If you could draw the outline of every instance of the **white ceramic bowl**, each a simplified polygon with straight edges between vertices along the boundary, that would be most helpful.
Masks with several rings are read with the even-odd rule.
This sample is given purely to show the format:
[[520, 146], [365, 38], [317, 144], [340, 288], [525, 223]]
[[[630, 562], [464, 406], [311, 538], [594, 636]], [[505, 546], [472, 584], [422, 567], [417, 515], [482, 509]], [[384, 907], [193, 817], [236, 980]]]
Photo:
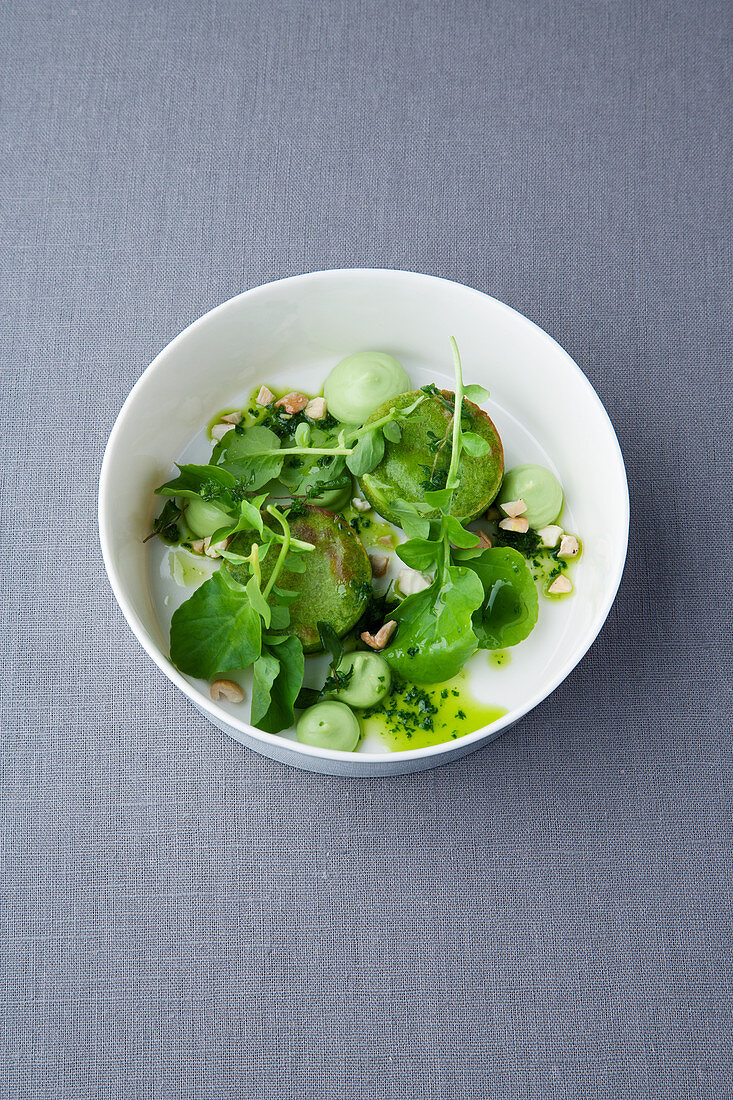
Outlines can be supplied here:
[[[468, 287], [427, 275], [401, 271], [351, 269], [314, 272], [257, 287], [210, 311], [173, 340], [144, 372], [124, 404], [108, 441], [100, 478], [99, 519], [102, 554], [114, 593], [133, 632], [158, 666], [216, 726], [263, 755], [321, 773], [363, 776], [397, 774], [429, 768], [458, 758], [498, 735], [548, 696], [582, 659], [605, 621], [619, 585], [627, 550], [629, 507], [625, 470], [616, 435], [598, 396], [575, 363], [546, 333], [504, 304]], [[174, 669], [167, 658], [167, 627], [156, 604], [150, 546], [141, 542], [159, 502], [151, 494], [217, 410], [234, 406], [263, 381], [319, 392], [329, 368], [346, 355], [369, 348], [388, 352], [402, 361], [416, 386], [434, 380], [452, 389], [449, 338], [453, 334], [460, 344], [466, 383], [481, 383], [492, 392], [487, 408], [503, 437], [508, 465], [539, 460], [557, 472], [566, 494], [564, 525], [581, 536], [585, 552], [574, 568], [575, 594], [565, 601], [541, 601], [540, 622], [530, 638], [514, 649], [506, 669], [492, 669], [483, 652], [473, 659], [473, 682], [479, 695], [507, 710], [505, 718], [452, 742], [403, 752], [375, 751], [351, 754], [301, 745], [286, 736], [265, 734], [238, 717], [236, 707], [213, 703], [206, 684], [189, 679]]]

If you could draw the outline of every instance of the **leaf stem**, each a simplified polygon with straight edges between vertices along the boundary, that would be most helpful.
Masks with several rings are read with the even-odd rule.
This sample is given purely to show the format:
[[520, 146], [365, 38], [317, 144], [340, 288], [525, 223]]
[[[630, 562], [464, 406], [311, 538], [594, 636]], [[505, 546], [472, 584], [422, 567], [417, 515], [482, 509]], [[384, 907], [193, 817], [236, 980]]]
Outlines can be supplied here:
[[453, 491], [458, 487], [457, 472], [462, 448], [461, 443], [461, 420], [464, 390], [461, 361], [457, 343], [453, 336], [450, 340], [453, 357], [455, 377], [455, 395], [453, 417], [452, 452], [450, 465], [446, 485], [451, 491], [451, 498], [445, 514], [450, 514]]
[[285, 559], [290, 549], [291, 539], [290, 528], [287, 521], [277, 508], [272, 505], [267, 505], [267, 512], [275, 518], [279, 523], [283, 532], [283, 538], [278, 558], [270, 578], [263, 593], [264, 600], [267, 600], [271, 592], [284, 565]]

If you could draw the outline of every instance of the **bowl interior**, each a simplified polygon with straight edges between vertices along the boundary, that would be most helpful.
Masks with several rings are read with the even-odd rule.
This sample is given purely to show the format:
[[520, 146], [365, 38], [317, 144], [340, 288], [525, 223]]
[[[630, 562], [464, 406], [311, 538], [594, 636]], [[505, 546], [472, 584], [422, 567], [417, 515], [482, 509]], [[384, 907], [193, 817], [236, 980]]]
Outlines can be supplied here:
[[[157, 582], [158, 560], [141, 538], [149, 529], [157, 501], [151, 492], [172, 473], [173, 462], [203, 444], [202, 428], [221, 407], [238, 405], [262, 381], [319, 392], [329, 368], [349, 353], [373, 348], [399, 358], [417, 386], [432, 380], [451, 388], [450, 335], [459, 340], [466, 382], [479, 382], [492, 392], [487, 408], [503, 437], [507, 466], [535, 460], [555, 470], [564, 488], [567, 502], [560, 522], [582, 538], [585, 552], [573, 571], [576, 594], [560, 602], [542, 600], [538, 627], [502, 667], [492, 666], [483, 652], [472, 659], [472, 685], [477, 696], [507, 710], [505, 719], [460, 741], [479, 743], [514, 721], [553, 690], [585, 653], [605, 619], [619, 583], [626, 552], [628, 529], [628, 495], [622, 458], [608, 417], [593, 389], [564, 351], [546, 334], [516, 312], [486, 295], [444, 280], [406, 272], [349, 270], [315, 273], [266, 285], [231, 300], [193, 324], [163, 350], [130, 393], [109, 440], [100, 483], [100, 534], [105, 561], [116, 596], [135, 633], [156, 662], [200, 708], [232, 731], [260, 741], [264, 752], [283, 739], [252, 729], [234, 709], [211, 702], [206, 685], [180, 676], [167, 661], [167, 617], [164, 590]], [[434, 758], [455, 748], [456, 741], [405, 754]], [[292, 744], [291, 749], [307, 758], [350, 757]], [[395, 756], [370, 743], [374, 764]]]

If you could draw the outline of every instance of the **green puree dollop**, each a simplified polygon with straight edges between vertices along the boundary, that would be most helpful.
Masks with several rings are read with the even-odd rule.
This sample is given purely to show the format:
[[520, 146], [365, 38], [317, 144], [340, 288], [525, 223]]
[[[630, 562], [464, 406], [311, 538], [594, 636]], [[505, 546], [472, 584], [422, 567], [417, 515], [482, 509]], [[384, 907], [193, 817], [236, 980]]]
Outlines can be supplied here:
[[[386, 441], [384, 457], [375, 468], [359, 479], [363, 494], [381, 516], [400, 526], [400, 516], [393, 503], [400, 498], [412, 503], [423, 501], [425, 491], [444, 488], [452, 453], [451, 439], [454, 393], [434, 390], [411, 416], [400, 422], [401, 438], [398, 442]], [[453, 497], [451, 514], [465, 523], [482, 514], [495, 498], [501, 484], [503, 472], [503, 447], [497, 431], [489, 416], [473, 402], [464, 399], [463, 429], [475, 433], [490, 444], [490, 453], [478, 457], [462, 454], [458, 468], [460, 484]], [[376, 410], [366, 423], [383, 417], [393, 408], [405, 408], [421, 396], [421, 391], [412, 391], [387, 401]]]
[[465, 673], [461, 673], [446, 682], [433, 686], [418, 685], [395, 677], [388, 695], [382, 702], [361, 714], [363, 728], [366, 734], [375, 733], [394, 751], [412, 749], [447, 742], [479, 729], [499, 719], [507, 713], [505, 709], [480, 702], [474, 698], [467, 686]]

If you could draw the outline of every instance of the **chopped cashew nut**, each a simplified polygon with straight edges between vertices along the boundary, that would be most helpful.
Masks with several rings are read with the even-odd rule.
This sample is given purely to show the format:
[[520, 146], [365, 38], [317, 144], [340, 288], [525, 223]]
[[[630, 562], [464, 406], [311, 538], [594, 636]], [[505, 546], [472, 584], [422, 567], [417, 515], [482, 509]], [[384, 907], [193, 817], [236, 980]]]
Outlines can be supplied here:
[[548, 548], [554, 548], [558, 543], [563, 533], [562, 528], [557, 525], [549, 525], [537, 531], [543, 547]]
[[575, 536], [564, 534], [561, 539], [560, 546], [557, 557], [565, 559], [572, 558], [578, 555], [580, 549], [578, 540]]
[[210, 695], [213, 701], [217, 701], [224, 699], [233, 703], [240, 703], [244, 701], [245, 694], [240, 685], [233, 681], [225, 679], [219, 679], [212, 682], [210, 688]]
[[275, 396], [269, 388], [263, 385], [260, 390], [256, 398], [256, 404], [264, 407], [270, 404], [275, 400]]
[[501, 529], [517, 533], [526, 533], [530, 527], [527, 519], [523, 517], [517, 517], [515, 518], [508, 518], [500, 521], [499, 526]]
[[378, 578], [384, 576], [386, 572], [388, 563], [388, 559], [387, 556], [370, 554], [369, 559], [371, 566], [373, 577]]
[[421, 572], [406, 568], [399, 571], [398, 582], [400, 590], [405, 596], [414, 594], [430, 587], [432, 583], [432, 579]]
[[221, 557], [220, 550], [226, 550], [229, 542], [229, 537], [213, 544], [212, 545], [210, 537], [206, 537], [203, 541], [205, 555], [213, 558], [217, 558]]
[[229, 424], [236, 425], [241, 421], [242, 417], [242, 412], [234, 412], [229, 414], [224, 415], [220, 418], [222, 422]]
[[487, 510], [485, 514], [486, 521], [495, 522], [500, 519], [500, 513], [497, 507], [492, 505]]
[[559, 575], [548, 588], [547, 592], [553, 595], [565, 594], [569, 593], [573, 590], [573, 586], [570, 580], [565, 575]]
[[517, 500], [503, 503], [499, 506], [502, 512], [508, 517], [512, 518], [520, 516], [527, 511], [527, 506], [524, 500], [520, 498]]
[[217, 440], [221, 440], [224, 436], [234, 429], [234, 424], [228, 423], [226, 424], [221, 423], [214, 425], [211, 429], [211, 437]]
[[197, 554], [203, 554], [205, 549], [205, 539], [198, 539], [194, 540], [190, 543], [190, 547], [193, 552]]
[[492, 541], [484, 531], [480, 530], [478, 533], [479, 541], [479, 546], [483, 549], [492, 547]]
[[371, 510], [371, 506], [368, 501], [357, 497], [352, 499], [352, 504], [355, 509], [360, 512], [366, 512]]
[[380, 650], [386, 647], [394, 632], [397, 626], [397, 622], [394, 619], [387, 622], [373, 635], [367, 631], [361, 632], [361, 639], [371, 648], [375, 650]]
[[276, 402], [276, 408], [283, 407], [286, 413], [293, 415], [303, 410], [308, 403], [308, 398], [301, 393], [295, 391], [286, 395]]
[[326, 399], [322, 397], [316, 397], [307, 402], [305, 409], [305, 413], [310, 419], [317, 420], [325, 418], [327, 411]]
[[381, 544], [388, 547], [392, 548], [392, 536], [388, 535], [379, 537], [377, 541]]

